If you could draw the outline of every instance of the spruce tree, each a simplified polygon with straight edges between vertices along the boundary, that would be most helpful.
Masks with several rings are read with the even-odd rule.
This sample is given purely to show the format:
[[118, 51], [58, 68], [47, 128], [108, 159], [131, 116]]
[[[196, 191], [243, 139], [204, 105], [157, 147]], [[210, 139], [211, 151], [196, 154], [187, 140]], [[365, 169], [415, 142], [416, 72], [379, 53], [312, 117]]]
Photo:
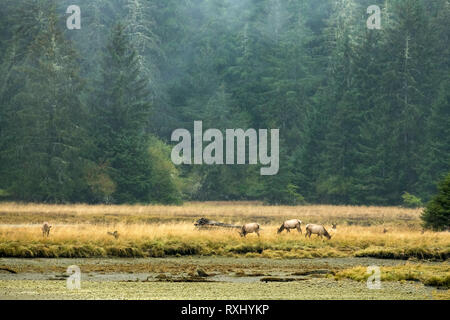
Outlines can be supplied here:
[[116, 185], [116, 189], [112, 196], [116, 203], [150, 202], [150, 166], [148, 152], [148, 137], [145, 131], [150, 112], [149, 95], [147, 81], [141, 76], [138, 56], [125, 32], [125, 27], [119, 23], [113, 28], [110, 40], [106, 48], [102, 63], [101, 80], [97, 87], [96, 95], [91, 107], [92, 115], [91, 129], [95, 140], [96, 148], [94, 158], [98, 165], [105, 164], [109, 167], [108, 173]]
[[426, 209], [424, 211], [421, 216], [424, 223], [424, 228], [429, 228], [435, 230], [450, 230], [450, 173], [448, 173], [444, 179], [438, 183], [438, 192], [427, 205]]
[[437, 99], [431, 106], [431, 114], [427, 120], [425, 127], [427, 140], [423, 146], [424, 153], [422, 155], [423, 165], [419, 168], [421, 169], [420, 184], [422, 193], [425, 198], [429, 198], [431, 194], [435, 192], [435, 186], [431, 183], [436, 180], [444, 173], [450, 171], [450, 77], [440, 84]]
[[40, 30], [28, 48], [24, 61], [15, 68], [15, 81], [24, 83], [20, 91], [12, 100], [11, 120], [15, 126], [9, 126], [10, 132], [16, 138], [7, 150], [9, 155], [10, 173], [14, 178], [10, 187], [14, 199], [30, 201], [59, 202], [82, 201], [84, 186], [82, 175], [83, 157], [81, 151], [84, 139], [83, 125], [84, 121], [83, 103], [79, 100], [82, 90], [82, 82], [78, 75], [78, 58], [70, 43], [63, 37], [54, 6], [50, 6]]

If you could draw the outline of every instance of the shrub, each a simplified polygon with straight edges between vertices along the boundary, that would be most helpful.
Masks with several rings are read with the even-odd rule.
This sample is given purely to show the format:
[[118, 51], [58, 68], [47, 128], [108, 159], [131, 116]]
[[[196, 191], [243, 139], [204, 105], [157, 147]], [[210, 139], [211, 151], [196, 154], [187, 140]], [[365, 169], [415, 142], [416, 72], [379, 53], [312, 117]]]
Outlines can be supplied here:
[[423, 206], [421, 199], [407, 192], [404, 192], [402, 196], [403, 202], [403, 206], [407, 208], [418, 208]]
[[421, 216], [423, 223], [424, 228], [432, 229], [438, 231], [443, 230], [450, 229], [450, 173], [448, 173], [446, 177], [438, 184], [438, 193], [427, 205]]
[[0, 199], [2, 198], [6, 198], [10, 196], [9, 192], [5, 191], [7, 190], [1, 189], [0, 190]]
[[299, 187], [289, 182], [286, 186], [278, 185], [270, 186], [266, 192], [265, 197], [265, 203], [271, 205], [290, 205], [294, 206], [297, 205], [302, 205], [306, 204], [304, 197], [300, 194], [298, 192]]

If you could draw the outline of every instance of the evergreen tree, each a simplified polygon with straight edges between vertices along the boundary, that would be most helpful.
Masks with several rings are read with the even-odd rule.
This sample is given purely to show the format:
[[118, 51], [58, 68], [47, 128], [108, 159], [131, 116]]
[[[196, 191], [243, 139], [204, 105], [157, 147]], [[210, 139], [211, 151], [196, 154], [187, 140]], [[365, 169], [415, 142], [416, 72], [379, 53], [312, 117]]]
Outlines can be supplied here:
[[423, 142], [423, 119], [427, 117], [430, 103], [426, 85], [430, 80], [430, 51], [431, 45], [428, 35], [429, 26], [425, 14], [424, 4], [420, 1], [403, 0], [392, 4], [392, 22], [386, 26], [385, 67], [380, 85], [384, 92], [380, 94], [380, 104], [385, 114], [389, 119], [388, 126], [390, 134], [385, 139], [391, 143], [385, 145], [386, 150], [390, 155], [388, 160], [391, 164], [388, 174], [391, 183], [390, 187], [393, 198], [400, 199], [404, 190], [416, 194], [418, 177], [418, 169], [421, 162], [420, 147]]
[[431, 201], [428, 204], [421, 217], [424, 223], [424, 228], [430, 228], [434, 230], [446, 230], [450, 229], [450, 172], [443, 180], [439, 182], [437, 195], [433, 197]]
[[82, 177], [83, 160], [81, 151], [84, 138], [83, 124], [84, 120], [84, 112], [82, 103], [78, 98], [82, 90], [82, 83], [78, 75], [77, 56], [69, 42], [65, 40], [58, 25], [54, 6], [50, 6], [46, 12], [47, 18], [36, 37], [30, 45], [23, 64], [16, 67], [16, 81], [23, 81], [22, 89], [12, 99], [12, 113], [11, 117], [14, 127], [8, 126], [15, 138], [14, 143], [9, 145], [7, 151], [9, 157], [11, 181], [10, 189], [15, 199], [30, 201], [59, 202], [82, 201], [83, 197], [84, 183]]
[[95, 140], [96, 148], [94, 156], [95, 161], [98, 165], [105, 164], [109, 167], [108, 173], [116, 185], [116, 189], [112, 196], [115, 202], [120, 203], [147, 202], [151, 201], [150, 196], [150, 165], [148, 153], [148, 140], [145, 130], [150, 110], [147, 80], [140, 76], [140, 66], [138, 56], [125, 32], [124, 25], [118, 24], [112, 30], [110, 41], [107, 46], [103, 60], [101, 81], [98, 85], [96, 94], [91, 106], [92, 121], [91, 126], [91, 131]]
[[359, 157], [355, 147], [359, 142], [359, 124], [362, 119], [363, 110], [368, 105], [360, 103], [357, 86], [358, 58], [358, 49], [361, 42], [363, 21], [359, 20], [361, 7], [354, 0], [342, 0], [335, 3], [334, 12], [329, 21], [329, 28], [324, 32], [328, 33], [331, 56], [329, 66], [329, 75], [325, 105], [325, 111], [328, 117], [324, 145], [326, 149], [321, 153], [320, 157], [323, 164], [323, 169], [319, 175], [316, 188], [320, 195], [321, 201], [328, 203], [340, 203], [355, 204], [354, 194], [355, 188], [354, 169]]
[[450, 79], [449, 75], [450, 65], [450, 48], [448, 44], [450, 40], [450, 29], [447, 27], [450, 23], [450, 3], [447, 1], [437, 2], [436, 15], [431, 22], [431, 29], [435, 31], [429, 35], [432, 39], [431, 45], [433, 65], [432, 66], [433, 75], [429, 82], [431, 94], [430, 100], [433, 100], [429, 114], [424, 124], [425, 132], [425, 139], [421, 149], [421, 155], [422, 163], [419, 169], [420, 173], [419, 178], [418, 189], [423, 197], [428, 200], [436, 191], [436, 187], [433, 181], [438, 181], [443, 174], [450, 171]]

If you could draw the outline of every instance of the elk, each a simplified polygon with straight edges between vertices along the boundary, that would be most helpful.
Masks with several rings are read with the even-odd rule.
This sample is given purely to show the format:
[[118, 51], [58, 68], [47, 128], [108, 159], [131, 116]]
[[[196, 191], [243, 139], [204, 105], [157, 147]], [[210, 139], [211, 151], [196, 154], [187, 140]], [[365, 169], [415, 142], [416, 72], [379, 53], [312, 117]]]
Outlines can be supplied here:
[[327, 238], [328, 240], [331, 239], [331, 236], [324, 227], [325, 226], [314, 224], [307, 224], [305, 229], [306, 229], [305, 239], [307, 236], [311, 237], [311, 234], [316, 234], [322, 238], [322, 236], [328, 237]]
[[301, 227], [302, 221], [297, 219], [290, 219], [292, 220], [288, 220], [284, 221], [280, 228], [279, 228], [277, 232], [278, 234], [285, 230], [290, 233], [290, 229], [297, 229], [298, 231], [298, 232], [302, 233], [302, 231]]
[[42, 231], [44, 238], [45, 236], [49, 237], [50, 230], [52, 226], [51, 225], [50, 226], [48, 222], [44, 222], [42, 227]]
[[240, 233], [241, 237], [245, 237], [247, 234], [255, 232], [258, 236], [258, 237], [260, 236], [259, 232], [260, 228], [260, 225], [257, 223], [247, 223], [249, 224], [244, 224], [239, 232], [239, 235]]

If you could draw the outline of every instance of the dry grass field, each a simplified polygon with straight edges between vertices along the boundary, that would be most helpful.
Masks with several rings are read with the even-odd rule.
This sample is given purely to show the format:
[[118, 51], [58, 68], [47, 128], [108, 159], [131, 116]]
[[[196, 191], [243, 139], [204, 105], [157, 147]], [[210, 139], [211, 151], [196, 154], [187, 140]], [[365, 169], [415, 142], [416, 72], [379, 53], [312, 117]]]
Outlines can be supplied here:
[[[238, 203], [214, 202], [210, 203], [188, 203], [182, 206], [159, 206], [53, 205], [4, 203], [0, 205], [0, 256], [5, 257], [158, 257], [187, 255], [224, 256], [243, 255], [248, 257], [297, 258], [363, 256], [402, 259], [412, 258], [446, 260], [450, 252], [450, 232], [423, 232], [420, 225], [420, 209], [410, 209], [390, 207], [312, 206], [264, 206], [258, 203]], [[315, 236], [306, 239], [295, 230], [289, 233], [276, 234], [283, 220], [297, 217], [305, 223], [319, 223], [325, 225], [332, 235], [332, 240], [324, 240]], [[261, 237], [251, 234], [242, 239], [235, 229], [197, 230], [193, 224], [201, 216], [238, 225], [249, 222], [257, 222], [262, 226]], [[40, 229], [42, 221], [47, 221], [54, 226], [48, 238], [43, 237]], [[106, 232], [115, 230], [120, 234], [117, 240]], [[339, 223], [336, 231], [331, 230], [331, 223]]]

